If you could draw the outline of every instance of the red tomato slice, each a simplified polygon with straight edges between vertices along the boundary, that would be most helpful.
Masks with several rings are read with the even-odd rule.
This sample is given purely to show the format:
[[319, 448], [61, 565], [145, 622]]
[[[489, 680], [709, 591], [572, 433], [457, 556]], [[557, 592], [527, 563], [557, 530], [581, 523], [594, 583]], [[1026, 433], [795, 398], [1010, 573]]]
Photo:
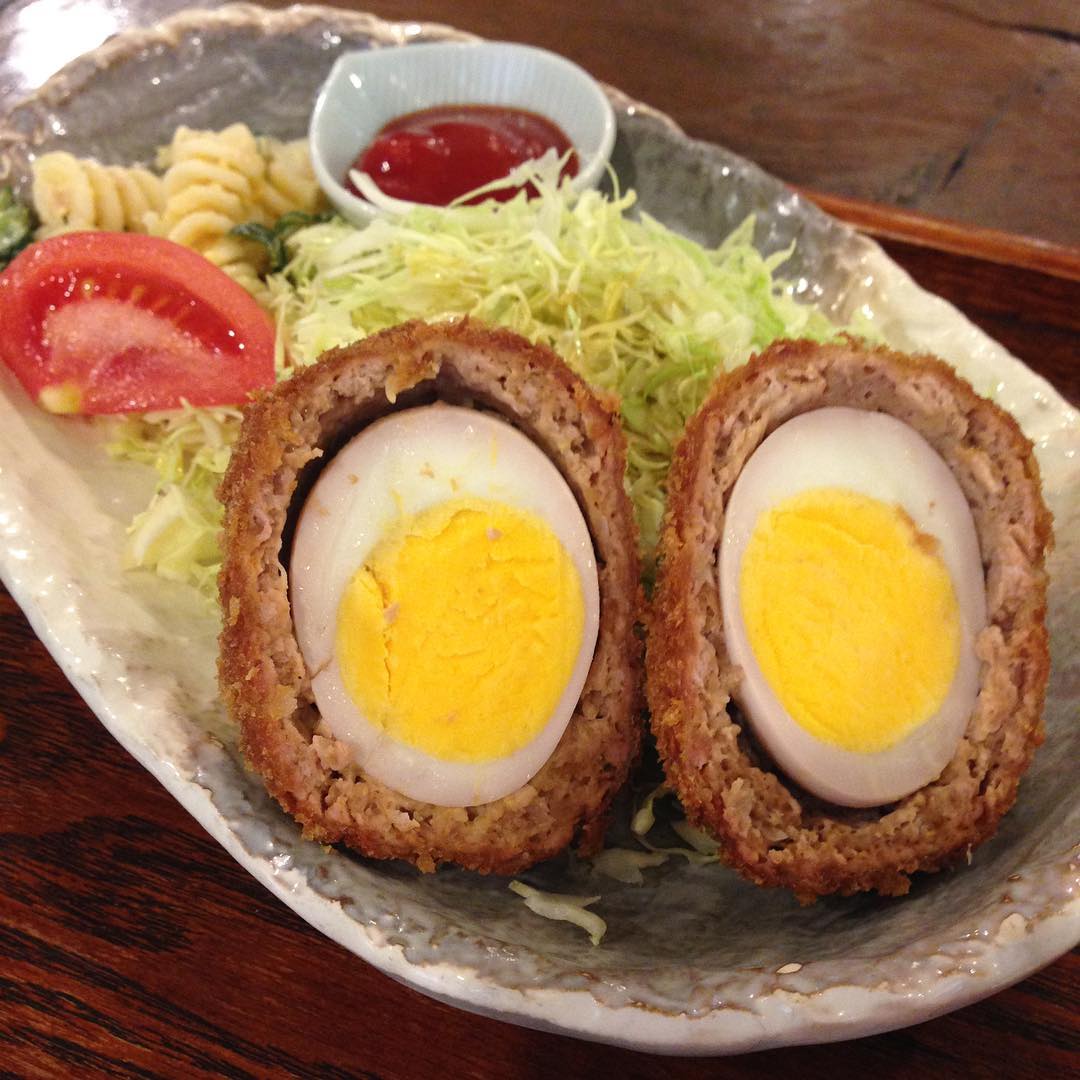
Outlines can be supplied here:
[[65, 234], [29, 246], [0, 275], [0, 356], [39, 404], [53, 412], [97, 414], [175, 408], [184, 402], [204, 406], [242, 403], [252, 390], [274, 382], [274, 328], [268, 316], [242, 287], [197, 252], [161, 238], [129, 233], [86, 232]]

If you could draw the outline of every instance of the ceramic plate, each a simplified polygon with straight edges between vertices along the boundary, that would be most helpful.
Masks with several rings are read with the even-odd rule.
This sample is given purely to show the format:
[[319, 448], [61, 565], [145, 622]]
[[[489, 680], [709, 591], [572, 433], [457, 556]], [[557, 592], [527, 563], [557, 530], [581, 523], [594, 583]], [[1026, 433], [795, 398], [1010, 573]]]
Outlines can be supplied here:
[[[535, 917], [500, 881], [448, 870], [426, 876], [307, 843], [242, 767], [214, 685], [215, 617], [181, 587], [122, 570], [118, 561], [126, 519], [144, 502], [151, 480], [137, 467], [108, 461], [96, 425], [50, 418], [33, 407], [6, 373], [0, 376], [0, 564], [3, 579], [64, 671], [113, 735], [146, 766], [240, 863], [314, 926], [390, 975], [442, 1000], [519, 1023], [658, 1052], [713, 1053], [851, 1037], [913, 1023], [985, 996], [1047, 963], [1080, 939], [1078, 873], [1080, 728], [1075, 717], [1080, 688], [1080, 427], [1076, 413], [1046, 384], [941, 301], [922, 291], [874, 245], [823, 215], [759, 169], [720, 148], [687, 140], [670, 121], [612, 91], [620, 123], [614, 166], [652, 214], [696, 239], [717, 242], [751, 210], [758, 214], [757, 242], [767, 251], [798, 243], [788, 274], [801, 294], [842, 320], [860, 308], [895, 346], [936, 351], [1016, 415], [1036, 445], [1059, 538], [1050, 566], [1053, 669], [1046, 712], [1047, 739], [998, 835], [976, 852], [970, 866], [920, 879], [905, 900], [829, 899], [803, 910], [785, 892], [758, 890], [721, 867], [666, 864], [639, 886], [599, 882], [608, 934], [596, 949], [576, 927]], [[368, 16], [312, 7], [272, 13], [248, 7], [184, 14], [146, 32], [127, 32], [69, 67], [8, 119], [2, 162], [23, 183], [29, 146], [59, 146], [114, 162], [146, 161], [178, 123], [215, 128], [240, 119], [271, 135], [303, 134], [315, 91], [339, 51], [461, 36], [443, 28], [387, 24]], [[524, 875], [533, 884], [574, 892], [597, 890], [586, 869], [559, 864]]]

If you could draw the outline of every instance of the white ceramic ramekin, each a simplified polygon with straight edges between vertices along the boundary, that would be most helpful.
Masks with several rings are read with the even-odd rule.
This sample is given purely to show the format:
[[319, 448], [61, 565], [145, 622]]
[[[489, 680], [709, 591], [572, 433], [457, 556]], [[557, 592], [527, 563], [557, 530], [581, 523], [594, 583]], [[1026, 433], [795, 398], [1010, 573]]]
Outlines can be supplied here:
[[344, 182], [351, 164], [385, 124], [396, 117], [442, 104], [503, 105], [532, 111], [547, 117], [563, 130], [578, 153], [579, 171], [571, 183], [580, 190], [595, 185], [603, 175], [616, 136], [613, 109], [599, 84], [581, 68], [557, 54], [530, 46], [496, 42], [444, 42], [344, 53], [335, 63], [316, 100], [309, 128], [311, 154], [317, 179], [338, 211], [351, 222], [365, 225], [377, 211], [370, 202], [345, 189]]

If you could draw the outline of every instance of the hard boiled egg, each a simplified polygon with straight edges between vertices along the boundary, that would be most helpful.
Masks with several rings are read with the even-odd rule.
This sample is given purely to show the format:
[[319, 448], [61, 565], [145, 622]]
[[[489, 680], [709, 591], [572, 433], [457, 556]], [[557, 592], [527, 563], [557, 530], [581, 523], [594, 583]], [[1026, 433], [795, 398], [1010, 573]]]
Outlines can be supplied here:
[[592, 541], [574, 494], [554, 464], [526, 435], [490, 413], [437, 403], [393, 413], [363, 428], [325, 467], [304, 503], [295, 532], [289, 574], [294, 626], [321, 717], [333, 736], [349, 746], [362, 772], [408, 797], [444, 806], [479, 805], [502, 797], [524, 786], [552, 754], [574, 711], [591, 664], [599, 626], [599, 591]]
[[899, 799], [934, 780], [952, 757], [975, 704], [981, 673], [974, 642], [985, 624], [985, 587], [977, 537], [969, 505], [949, 467], [917, 432], [891, 415], [831, 406], [800, 415], [773, 431], [747, 461], [729, 498], [717, 566], [727, 652], [744, 673], [736, 698], [757, 738], [784, 772], [811, 793], [842, 806], [876, 806]]

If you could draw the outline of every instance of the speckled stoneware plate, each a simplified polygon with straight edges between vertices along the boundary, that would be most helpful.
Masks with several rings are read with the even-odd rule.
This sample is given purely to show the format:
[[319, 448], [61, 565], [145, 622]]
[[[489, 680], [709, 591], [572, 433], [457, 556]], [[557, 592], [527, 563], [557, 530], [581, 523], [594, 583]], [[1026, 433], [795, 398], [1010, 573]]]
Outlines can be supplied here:
[[[1012, 411], [1036, 443], [1059, 540], [1050, 566], [1053, 669], [1046, 711], [1047, 740], [1000, 831], [964, 868], [919, 880], [905, 900], [832, 899], [802, 910], [786, 893], [758, 890], [721, 867], [669, 864], [652, 870], [642, 886], [621, 885], [560, 864], [525, 876], [532, 883], [572, 892], [599, 891], [609, 933], [596, 949], [578, 928], [536, 917], [499, 881], [452, 871], [422, 876], [405, 867], [369, 862], [307, 842], [243, 769], [214, 687], [215, 618], [184, 589], [119, 568], [124, 524], [149, 492], [149, 476], [106, 459], [98, 427], [39, 413], [5, 373], [0, 384], [0, 556], [3, 579], [65, 672], [106, 726], [250, 872], [312, 924], [378, 968], [437, 998], [511, 1021], [658, 1052], [713, 1053], [845, 1038], [914, 1023], [987, 995], [1052, 960], [1080, 939], [1078, 884], [1080, 700], [1080, 422], [1056, 392], [944, 303], [920, 290], [872, 244], [815, 210], [760, 170], [722, 149], [687, 140], [671, 122], [613, 92], [620, 126], [613, 163], [652, 215], [696, 238], [716, 242], [751, 210], [758, 214], [758, 242], [769, 251], [797, 240], [797, 255], [788, 270], [801, 293], [841, 319], [861, 308], [896, 346], [936, 351]], [[307, 7], [272, 13], [245, 7], [184, 14], [147, 32], [127, 33], [71, 66], [8, 119], [3, 161], [24, 182], [28, 150], [57, 145], [119, 163], [148, 158], [179, 123], [219, 127], [239, 119], [276, 136], [302, 135], [316, 89], [338, 52], [460, 36], [440, 27], [390, 25], [364, 15]]]

